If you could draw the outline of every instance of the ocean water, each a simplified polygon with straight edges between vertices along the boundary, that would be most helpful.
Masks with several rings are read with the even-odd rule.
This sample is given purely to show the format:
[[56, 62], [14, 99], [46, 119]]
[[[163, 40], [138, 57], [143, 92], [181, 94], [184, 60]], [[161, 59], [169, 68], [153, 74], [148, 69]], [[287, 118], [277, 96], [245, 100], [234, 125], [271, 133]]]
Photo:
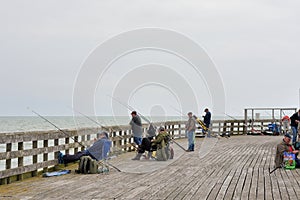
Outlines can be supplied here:
[[[75, 129], [89, 127], [99, 127], [98, 123], [104, 126], [115, 125], [127, 125], [130, 120], [130, 116], [119, 116], [115, 117], [107, 116], [89, 117], [97, 122], [97, 124], [91, 120], [86, 117], [82, 116], [75, 116], [77, 117], [69, 116], [46, 116], [45, 118], [54, 124], [61, 129]], [[0, 119], [0, 133], [17, 132], [31, 131], [52, 130], [56, 130], [56, 128], [52, 125], [41, 118], [36, 116], [15, 116], [11, 117], [1, 116]], [[169, 116], [167, 117], [156, 117], [148, 118], [153, 122], [171, 121], [178, 120], [185, 120], [184, 118], [176, 116]], [[143, 123], [147, 123], [143, 119]]]

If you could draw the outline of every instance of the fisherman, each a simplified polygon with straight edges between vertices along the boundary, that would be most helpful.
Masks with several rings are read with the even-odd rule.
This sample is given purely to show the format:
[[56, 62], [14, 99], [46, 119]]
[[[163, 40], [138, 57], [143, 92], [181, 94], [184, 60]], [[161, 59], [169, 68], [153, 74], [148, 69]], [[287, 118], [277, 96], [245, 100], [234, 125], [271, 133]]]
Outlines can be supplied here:
[[[155, 139], [150, 140], [152, 137], [143, 138], [141, 145], [139, 145], [138, 152], [138, 153], [135, 158], [131, 159], [134, 160], [140, 160], [141, 157], [144, 152], [145, 154], [145, 151], [148, 151], [148, 158], [151, 158], [151, 153], [156, 150], [157, 151], [156, 156], [157, 154], [157, 160], [166, 160], [168, 159], [170, 155], [166, 155], [169, 153], [168, 150], [170, 137], [169, 133], [167, 133], [163, 127], [159, 127], [159, 132]], [[162, 155], [159, 155], [161, 154], [157, 152], [160, 151]]]
[[287, 133], [284, 136], [283, 141], [279, 144], [277, 145], [275, 161], [275, 166], [276, 168], [280, 168], [282, 166], [283, 162], [284, 151], [285, 152], [289, 152], [295, 154], [296, 167], [299, 168], [300, 168], [300, 161], [297, 157], [299, 151], [294, 149], [292, 145], [290, 143], [291, 139], [291, 135]]
[[151, 157], [152, 150], [151, 149], [151, 140], [154, 138], [150, 136], [151, 137], [146, 137], [142, 139], [141, 145], [138, 146], [138, 151], [137, 155], [131, 160], [140, 160], [141, 156], [146, 152], [144, 151], [148, 151], [148, 157], [146, 158], [150, 159]]
[[299, 108], [298, 112], [294, 113], [290, 118], [291, 122], [291, 127], [293, 134], [292, 144], [295, 144], [297, 140], [297, 134], [298, 130], [297, 132], [299, 121], [300, 123], [300, 110]]
[[185, 151], [191, 152], [189, 151], [194, 151], [195, 139], [195, 135], [196, 123], [193, 117], [193, 116], [192, 112], [189, 112], [188, 115], [189, 118], [186, 124], [186, 132], [188, 139], [188, 149]]
[[281, 122], [282, 120], [283, 129], [284, 133], [290, 132], [289, 131], [290, 121], [290, 117], [286, 115], [282, 118]]
[[170, 138], [170, 134], [166, 131], [164, 127], [160, 127], [159, 130], [159, 132], [155, 139], [151, 141], [151, 143], [152, 149], [156, 149], [156, 160], [161, 161], [165, 161], [169, 159], [171, 155], [169, 146]]
[[211, 113], [210, 113], [208, 108], [205, 108], [204, 113], [205, 111], [205, 115], [201, 117], [205, 118], [204, 119], [203, 121], [206, 127], [207, 127], [207, 131], [208, 133], [207, 137], [211, 137], [209, 129], [211, 121]]
[[83, 151], [77, 152], [77, 153], [73, 155], [69, 155], [69, 154], [64, 155], [60, 152], [59, 151], [58, 159], [60, 164], [64, 163], [65, 164], [79, 160], [83, 156], [89, 156], [93, 159], [95, 159], [98, 161], [104, 159], [106, 159], [111, 146], [111, 142], [109, 139], [108, 133], [106, 132], [100, 132], [98, 133], [97, 134], [97, 140], [95, 137], [94, 141], [95, 141], [92, 146]]
[[132, 118], [129, 124], [131, 125], [132, 130], [134, 138], [134, 142], [138, 145], [140, 145], [142, 141], [142, 136], [143, 132], [141, 118], [138, 116], [136, 111], [132, 111], [131, 114]]

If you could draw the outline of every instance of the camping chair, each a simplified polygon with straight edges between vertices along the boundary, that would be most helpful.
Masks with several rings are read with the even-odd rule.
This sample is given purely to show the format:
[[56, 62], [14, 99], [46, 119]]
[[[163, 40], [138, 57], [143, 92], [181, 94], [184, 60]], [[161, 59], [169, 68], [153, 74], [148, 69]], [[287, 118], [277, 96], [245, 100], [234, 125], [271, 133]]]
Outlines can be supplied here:
[[109, 156], [110, 149], [112, 145], [112, 142], [110, 140], [106, 140], [102, 148], [102, 159], [98, 160], [99, 170], [100, 173], [108, 173], [109, 171], [109, 165], [107, 160], [109, 159], [108, 154]]

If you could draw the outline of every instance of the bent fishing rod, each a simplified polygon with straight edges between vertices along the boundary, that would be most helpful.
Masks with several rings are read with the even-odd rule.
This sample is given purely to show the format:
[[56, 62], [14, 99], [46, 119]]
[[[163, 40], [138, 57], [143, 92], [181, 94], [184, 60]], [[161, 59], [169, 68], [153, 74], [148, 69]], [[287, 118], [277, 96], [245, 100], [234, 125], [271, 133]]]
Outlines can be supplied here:
[[127, 104], [126, 104], [114, 97], [109, 95], [106, 96], [108, 96], [112, 99], [114, 100], [124, 107], [131, 111], [134, 111], [135, 110], [140, 117], [147, 122], [147, 123], [152, 124], [150, 120], [148, 119], [135, 109], [131, 106]]
[[71, 107], [70, 106], [71, 109], [85, 117], [96, 124], [101, 128], [107, 131], [111, 132], [111, 129], [108, 128], [102, 125], [98, 122], [90, 117], [79, 111]]
[[83, 144], [72, 137], [67, 133], [63, 130], [61, 129], [56, 125], [50, 121], [46, 118], [41, 115], [35, 111], [31, 109], [28, 107], [26, 108], [30, 110], [30, 111], [38, 116], [50, 124], [58, 130], [63, 133], [68, 137], [72, 139], [73, 141], [77, 143], [84, 148], [86, 147], [83, 145]]

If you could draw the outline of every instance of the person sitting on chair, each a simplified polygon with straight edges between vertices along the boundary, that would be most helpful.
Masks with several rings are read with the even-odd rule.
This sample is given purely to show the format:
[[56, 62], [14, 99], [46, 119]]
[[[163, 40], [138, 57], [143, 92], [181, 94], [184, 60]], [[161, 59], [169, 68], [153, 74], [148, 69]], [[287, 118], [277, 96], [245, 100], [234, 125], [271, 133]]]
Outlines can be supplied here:
[[294, 150], [293, 146], [290, 144], [291, 140], [291, 135], [287, 133], [287, 134], [284, 135], [283, 141], [279, 144], [277, 145], [276, 152], [275, 163], [275, 167], [278, 168], [282, 166], [283, 162], [284, 152], [290, 152], [296, 154], [296, 160], [295, 158], [296, 163], [296, 167], [299, 168], [300, 166], [300, 161], [297, 157], [297, 156], [299, 152], [298, 150]]
[[70, 154], [63, 155], [60, 151], [58, 157], [58, 159], [60, 164], [64, 163], [65, 164], [77, 161], [83, 156], [89, 156], [93, 159], [95, 159], [98, 161], [104, 159], [106, 159], [111, 146], [111, 142], [109, 139], [108, 133], [106, 132], [101, 132], [97, 133], [97, 140], [95, 137], [95, 141], [92, 146], [83, 151], [77, 152], [77, 153], [73, 155], [68, 155]]

